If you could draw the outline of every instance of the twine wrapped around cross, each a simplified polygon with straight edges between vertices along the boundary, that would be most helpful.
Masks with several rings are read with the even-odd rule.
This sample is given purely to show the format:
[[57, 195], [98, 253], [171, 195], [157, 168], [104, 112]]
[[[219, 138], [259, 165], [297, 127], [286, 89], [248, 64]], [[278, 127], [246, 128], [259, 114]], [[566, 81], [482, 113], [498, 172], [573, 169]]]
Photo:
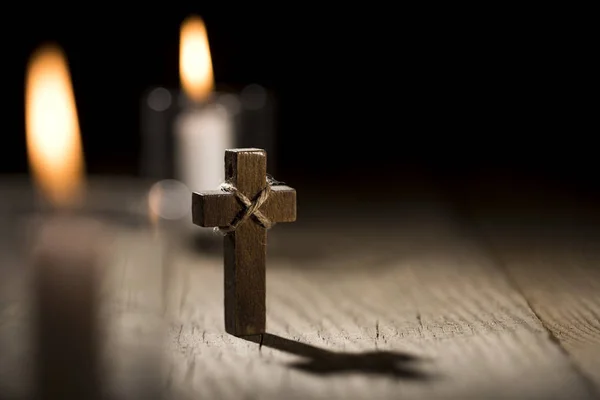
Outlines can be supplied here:
[[271, 184], [267, 179], [267, 184], [253, 202], [246, 196], [238, 190], [235, 186], [228, 182], [222, 183], [220, 187], [224, 192], [232, 193], [236, 198], [245, 208], [234, 220], [228, 227], [215, 227], [215, 230], [217, 230], [223, 234], [225, 234], [235, 231], [237, 227], [248, 219], [252, 217], [264, 228], [269, 229], [275, 224], [266, 216], [260, 211], [260, 207], [265, 203], [271, 193]]

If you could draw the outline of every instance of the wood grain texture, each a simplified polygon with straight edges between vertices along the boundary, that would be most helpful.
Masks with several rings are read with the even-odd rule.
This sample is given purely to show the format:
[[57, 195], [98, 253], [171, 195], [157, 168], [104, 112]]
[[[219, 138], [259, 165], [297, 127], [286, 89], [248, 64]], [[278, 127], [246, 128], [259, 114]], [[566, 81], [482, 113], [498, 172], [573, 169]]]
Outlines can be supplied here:
[[575, 369], [585, 377], [592, 390], [600, 397], [600, 210], [596, 199], [563, 188], [555, 183], [550, 184], [529, 179], [513, 180], [501, 176], [487, 181], [469, 182], [452, 196], [465, 224], [466, 230], [472, 230], [471, 235], [482, 244], [505, 270], [515, 288], [520, 291], [553, 339], [568, 355]]
[[421, 212], [412, 208], [405, 213], [407, 224], [391, 227], [365, 225], [345, 228], [342, 236], [334, 224], [294, 224], [293, 229], [285, 227], [273, 233], [278, 246], [295, 246], [308, 251], [314, 244], [327, 243], [328, 254], [302, 261], [282, 255], [271, 259], [267, 273], [269, 289], [267, 298], [269, 330], [261, 347], [254, 341], [227, 336], [222, 330], [220, 313], [222, 290], [218, 283], [222, 277], [219, 258], [190, 256], [180, 259], [172, 271], [180, 276], [173, 280], [169, 310], [171, 358], [165, 367], [167, 386], [173, 398], [259, 398], [264, 399], [399, 398], [498, 398], [549, 399], [594, 398], [584, 380], [572, 366], [568, 358], [550, 337], [525, 300], [506, 279], [493, 260], [444, 213], [430, 208]]
[[109, 266], [105, 271], [103, 282], [102, 334], [104, 352], [103, 356], [104, 376], [106, 398], [112, 400], [145, 399], [153, 400], [161, 398], [163, 383], [162, 374], [164, 342], [166, 335], [164, 314], [165, 310], [165, 286], [168, 282], [169, 259], [173, 256], [168, 250], [167, 244], [172, 238], [165, 236], [157, 236], [135, 231], [122, 230], [114, 241], [112, 255]]
[[520, 218], [521, 223], [506, 223], [481, 215], [479, 220], [482, 232], [488, 237], [490, 243], [500, 262], [504, 264], [514, 282], [548, 330], [568, 353], [574, 364], [592, 383], [600, 397], [600, 230], [587, 223], [577, 222], [569, 226], [564, 224], [532, 222], [524, 218]]
[[[266, 285], [265, 281], [267, 228], [251, 217], [237, 225], [234, 231], [228, 232], [224, 239], [224, 275], [225, 285], [224, 302], [226, 331], [237, 336], [251, 335], [264, 333], [266, 328]], [[241, 194], [252, 201], [267, 187], [267, 167], [266, 153], [259, 149], [235, 149], [225, 151], [225, 173], [226, 181], [233, 185]], [[233, 202], [239, 203], [234, 194], [223, 196], [222, 192], [193, 194], [192, 216], [194, 223], [204, 227], [225, 227], [232, 224], [250, 204], [234, 206]], [[296, 212], [295, 191], [289, 187], [281, 188], [275, 187], [279, 190], [272, 191], [268, 199], [260, 208], [260, 213], [264, 209], [266, 217], [274, 223], [294, 221]]]

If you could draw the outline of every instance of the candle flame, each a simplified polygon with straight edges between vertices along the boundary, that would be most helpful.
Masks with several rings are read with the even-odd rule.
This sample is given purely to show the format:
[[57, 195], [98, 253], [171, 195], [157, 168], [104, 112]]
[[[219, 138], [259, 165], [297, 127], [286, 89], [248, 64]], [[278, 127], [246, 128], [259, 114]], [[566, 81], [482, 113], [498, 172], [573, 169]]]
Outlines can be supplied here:
[[212, 63], [207, 33], [203, 20], [199, 17], [195, 16], [190, 16], [182, 23], [180, 33], [180, 78], [183, 89], [187, 96], [195, 101], [201, 101], [206, 100], [213, 90], [214, 82]]
[[30, 58], [27, 70], [25, 96], [26, 137], [29, 165], [36, 185], [47, 199], [55, 206], [67, 206], [79, 199], [84, 179], [84, 161], [77, 113], [70, 75], [65, 55], [60, 48], [54, 45], [46, 45], [38, 49]]

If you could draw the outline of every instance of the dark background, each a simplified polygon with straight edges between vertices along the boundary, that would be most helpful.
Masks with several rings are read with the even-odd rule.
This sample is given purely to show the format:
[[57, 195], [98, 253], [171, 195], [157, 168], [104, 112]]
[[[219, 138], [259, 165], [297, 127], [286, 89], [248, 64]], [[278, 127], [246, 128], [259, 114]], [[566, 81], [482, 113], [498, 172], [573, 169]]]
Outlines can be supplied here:
[[259, 83], [273, 91], [279, 100], [278, 131], [279, 135], [278, 162], [280, 174], [311, 180], [345, 182], [351, 178], [388, 180], [409, 174], [433, 176], [450, 183], [463, 177], [533, 179], [588, 194], [597, 193], [597, 123], [590, 124], [595, 93], [589, 85], [595, 51], [590, 51], [588, 26], [558, 12], [550, 18], [541, 10], [469, 10], [435, 8], [419, 9], [301, 9], [290, 6], [285, 9], [213, 9], [192, 3], [174, 8], [168, 4], [143, 10], [100, 9], [67, 6], [48, 9], [13, 9], [3, 12], [3, 118], [5, 123], [0, 154], [0, 173], [27, 172], [23, 115], [24, 72], [28, 57], [37, 46], [50, 40], [60, 44], [68, 56], [78, 107], [89, 173], [138, 174], [139, 140], [139, 106], [141, 93], [151, 85], [178, 86], [178, 54], [179, 24], [191, 13], [202, 15], [207, 25], [217, 83], [236, 84]]

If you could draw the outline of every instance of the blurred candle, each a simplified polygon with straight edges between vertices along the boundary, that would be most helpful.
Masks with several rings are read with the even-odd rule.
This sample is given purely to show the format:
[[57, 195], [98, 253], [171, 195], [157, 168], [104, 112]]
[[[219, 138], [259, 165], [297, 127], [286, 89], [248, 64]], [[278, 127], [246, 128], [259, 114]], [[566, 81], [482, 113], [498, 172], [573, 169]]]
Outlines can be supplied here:
[[71, 219], [65, 216], [47, 218], [36, 233], [33, 250], [32, 262], [35, 274], [36, 336], [36, 367], [37, 371], [36, 384], [38, 399], [96, 399], [99, 395], [98, 347], [97, 306], [97, 273], [102, 253], [100, 244], [102, 231], [100, 224], [92, 219], [84, 220], [79, 217]]
[[26, 126], [28, 159], [35, 185], [53, 210], [52, 214], [39, 217], [33, 231], [33, 264], [35, 277], [36, 343], [37, 356], [36, 372], [38, 398], [91, 399], [98, 397], [96, 348], [96, 314], [95, 297], [97, 257], [101, 239], [99, 221], [69, 213], [80, 199], [84, 185], [84, 166], [78, 119], [67, 62], [60, 48], [46, 45], [32, 55], [28, 67], [26, 81]]
[[214, 82], [210, 50], [204, 22], [198, 17], [192, 16], [185, 20], [181, 26], [180, 45], [180, 80], [189, 103], [176, 118], [174, 128], [176, 142], [175, 147], [176, 175], [192, 191], [197, 191], [214, 189], [224, 180], [223, 157], [225, 149], [234, 147], [233, 134], [233, 125], [226, 109], [213, 99]]
[[[140, 174], [154, 183], [176, 180], [184, 185], [190, 197], [192, 191], [214, 190], [224, 180], [223, 157], [225, 149], [235, 147], [254, 147], [267, 149], [270, 156], [268, 172], [276, 177], [275, 120], [276, 99], [273, 94], [263, 86], [254, 83], [240, 86], [221, 84], [217, 88], [213, 74], [212, 60], [207, 31], [202, 19], [196, 16], [190, 16], [182, 22], [180, 33], [180, 57], [179, 64], [181, 88], [176, 89], [160, 86], [149, 88], [142, 96], [140, 113], [141, 143]], [[220, 251], [218, 236], [211, 235], [211, 228], [199, 229], [191, 223], [191, 208], [182, 202], [177, 201], [167, 208], [179, 205], [185, 207], [175, 212], [179, 221], [173, 227], [202, 247], [202, 251], [215, 250]]]

